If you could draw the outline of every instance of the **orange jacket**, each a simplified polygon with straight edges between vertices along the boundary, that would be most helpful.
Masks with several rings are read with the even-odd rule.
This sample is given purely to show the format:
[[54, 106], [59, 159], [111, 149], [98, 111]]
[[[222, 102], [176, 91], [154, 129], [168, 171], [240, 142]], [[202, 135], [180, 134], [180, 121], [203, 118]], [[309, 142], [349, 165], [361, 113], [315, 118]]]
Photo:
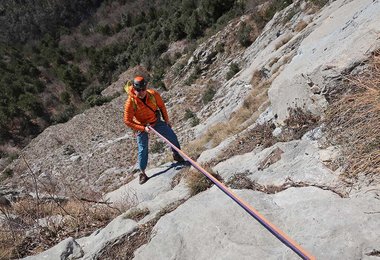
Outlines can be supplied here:
[[[157, 118], [155, 113], [150, 109], [157, 110], [159, 108], [165, 122], [169, 122], [167, 110], [160, 94], [156, 91], [152, 89], [148, 89], [146, 95], [144, 99], [146, 104], [139, 98], [135, 94], [131, 85], [128, 89], [128, 93], [129, 95], [124, 107], [124, 121], [126, 125], [134, 130], [140, 131], [144, 131], [147, 124], [152, 124], [156, 122]], [[157, 104], [153, 103], [149, 95], [153, 95]], [[146, 106], [148, 105], [151, 109]]]

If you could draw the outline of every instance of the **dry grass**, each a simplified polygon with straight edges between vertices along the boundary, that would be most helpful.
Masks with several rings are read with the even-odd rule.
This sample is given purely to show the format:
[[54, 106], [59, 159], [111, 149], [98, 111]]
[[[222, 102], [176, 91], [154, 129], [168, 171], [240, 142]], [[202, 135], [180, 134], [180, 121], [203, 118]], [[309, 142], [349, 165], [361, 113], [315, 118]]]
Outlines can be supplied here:
[[274, 49], [277, 50], [284, 45], [290, 41], [293, 37], [293, 35], [291, 34], [287, 34], [285, 35], [280, 37], [280, 39], [275, 44]]
[[141, 225], [133, 232], [127, 236], [120, 239], [110, 246], [105, 248], [103, 252], [100, 253], [97, 259], [111, 260], [118, 259], [122, 259], [126, 260], [133, 259], [135, 250], [145, 244], [148, 243], [151, 238], [153, 228], [161, 217], [175, 210], [179, 206], [185, 202], [185, 200], [179, 200], [168, 205], [164, 208], [151, 220], [146, 223]]
[[[78, 237], [88, 235], [97, 229], [105, 226], [114, 218], [120, 214], [120, 210], [103, 203], [96, 204], [76, 199], [71, 199], [67, 201], [39, 200], [27, 197], [12, 204], [11, 208], [7, 209], [6, 216], [18, 216], [16, 217], [9, 217], [2, 221], [0, 228], [0, 248], [7, 248], [6, 251], [1, 252], [0, 259], [7, 259], [24, 257], [30, 255], [46, 250], [69, 236]], [[44, 225], [40, 220], [44, 220]]]
[[279, 57], [275, 57], [273, 58], [269, 61], [268, 66], [270, 68], [275, 64], [277, 63], [280, 58]]
[[356, 178], [360, 173], [369, 176], [380, 176], [380, 50], [375, 52], [369, 64], [369, 68], [358, 76], [347, 78], [348, 87], [346, 93], [334, 99], [326, 114], [326, 127], [329, 140], [332, 144], [341, 146], [343, 158], [340, 164], [344, 168], [345, 176], [349, 178]]
[[132, 210], [127, 214], [122, 217], [126, 219], [131, 219], [136, 221], [137, 222], [144, 218], [146, 216], [150, 213], [149, 209], [146, 208], [142, 209], [137, 208], [137, 209]]
[[288, 142], [288, 141], [300, 139], [305, 133], [313, 129], [318, 125], [320, 121], [320, 117], [313, 114], [298, 107], [289, 109], [289, 116], [284, 122], [285, 126], [281, 134], [278, 138], [280, 142], [281, 141]]
[[302, 20], [298, 22], [294, 28], [295, 33], [296, 32], [299, 32], [303, 30], [308, 24], [303, 20]]
[[259, 147], [266, 148], [271, 146], [277, 142], [277, 139], [271, 134], [275, 128], [273, 124], [264, 124], [262, 125], [258, 125], [252, 129], [248, 131], [243, 135], [237, 138], [228, 148], [224, 150], [222, 154], [217, 157], [212, 163], [216, 164], [229, 158], [233, 156], [240, 155], [253, 151], [255, 148]]
[[[197, 194], [206, 190], [212, 186], [213, 182], [206, 177], [206, 176], [199, 172], [194, 170], [189, 169], [187, 174], [186, 175], [186, 183], [190, 191], [191, 196], [193, 196]], [[211, 167], [207, 166], [203, 166], [204, 169], [213, 176], [220, 181], [221, 181], [221, 177], [216, 174], [212, 171]]]
[[292, 187], [317, 187], [324, 190], [329, 190], [335, 193], [342, 198], [346, 198], [347, 196], [339, 191], [335, 190], [328, 186], [311, 184], [303, 182], [294, 182], [291, 178], [287, 178], [283, 184], [278, 186], [272, 185], [262, 185], [253, 180], [249, 179], [248, 173], [244, 173], [238, 174], [232, 177], [226, 184], [233, 189], [249, 189], [262, 192], [268, 194], [275, 194], [279, 192], [283, 191]]
[[238, 110], [231, 114], [229, 121], [216, 124], [210, 127], [202, 137], [188, 144], [185, 150], [189, 151], [189, 155], [194, 158], [198, 157], [204, 149], [206, 144], [210, 145], [214, 148], [228, 137], [240, 132], [247, 127], [243, 124], [248, 120], [256, 120], [265, 107], [263, 105], [268, 101], [267, 91], [270, 86], [270, 81], [264, 77], [265, 75], [259, 71], [255, 71], [252, 75], [251, 83], [254, 87], [250, 93], [246, 97], [242, 106]]

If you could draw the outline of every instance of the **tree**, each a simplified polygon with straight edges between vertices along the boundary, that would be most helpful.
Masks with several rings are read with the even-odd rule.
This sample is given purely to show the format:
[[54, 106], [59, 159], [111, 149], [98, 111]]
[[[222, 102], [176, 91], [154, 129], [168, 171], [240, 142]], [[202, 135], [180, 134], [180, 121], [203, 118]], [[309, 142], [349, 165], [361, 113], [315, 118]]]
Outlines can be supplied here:
[[216, 22], [218, 18], [222, 16], [225, 12], [229, 11], [234, 6], [235, 0], [200, 0], [200, 15], [204, 20], [207, 26], [208, 26]]
[[237, 34], [238, 34], [238, 40], [240, 44], [244, 47], [247, 47], [252, 44], [252, 41], [250, 37], [250, 33], [252, 29], [251, 26], [248, 25], [244, 22], [242, 22], [242, 23]]
[[197, 13], [195, 12], [194, 12], [187, 23], [185, 25], [185, 31], [189, 39], [195, 39], [200, 36], [203, 35], [202, 27], [201, 26], [201, 22]]

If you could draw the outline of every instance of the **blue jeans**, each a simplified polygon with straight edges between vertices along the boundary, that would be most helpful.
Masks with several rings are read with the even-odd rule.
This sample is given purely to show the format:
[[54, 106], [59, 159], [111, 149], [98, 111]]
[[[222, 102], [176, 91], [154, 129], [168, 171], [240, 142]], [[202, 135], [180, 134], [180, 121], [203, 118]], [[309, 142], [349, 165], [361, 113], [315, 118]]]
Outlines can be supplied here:
[[[144, 131], [145, 132], [141, 132], [137, 135], [138, 153], [138, 158], [140, 170], [144, 171], [146, 169], [148, 160], [148, 145], [149, 137], [148, 133]], [[180, 143], [179, 145], [178, 139], [172, 128], [168, 126], [165, 122], [162, 121], [158, 121], [153, 127], [156, 131], [162, 135], [178, 148], [180, 149]], [[172, 150], [173, 153], [178, 154], [173, 148]]]

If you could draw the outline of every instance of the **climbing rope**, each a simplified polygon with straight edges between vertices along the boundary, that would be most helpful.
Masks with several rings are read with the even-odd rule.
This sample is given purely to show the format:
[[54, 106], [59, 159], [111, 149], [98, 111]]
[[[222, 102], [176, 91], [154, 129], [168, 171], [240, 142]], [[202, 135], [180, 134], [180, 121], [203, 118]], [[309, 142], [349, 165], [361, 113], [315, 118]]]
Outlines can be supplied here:
[[303, 259], [311, 260], [315, 260], [315, 257], [311, 255], [307, 252], [299, 245], [282, 231], [270, 222], [255, 209], [242, 199], [235, 194], [227, 187], [222, 183], [220, 182], [203, 168], [183, 152], [175, 146], [172, 143], [159, 133], [152, 127], [148, 126], [151, 131], [152, 131], [159, 137], [175, 150], [193, 166], [208, 178], [219, 188], [227, 195], [239, 205], [262, 225], [277, 238], [284, 244], [294, 251], [295, 253]]

